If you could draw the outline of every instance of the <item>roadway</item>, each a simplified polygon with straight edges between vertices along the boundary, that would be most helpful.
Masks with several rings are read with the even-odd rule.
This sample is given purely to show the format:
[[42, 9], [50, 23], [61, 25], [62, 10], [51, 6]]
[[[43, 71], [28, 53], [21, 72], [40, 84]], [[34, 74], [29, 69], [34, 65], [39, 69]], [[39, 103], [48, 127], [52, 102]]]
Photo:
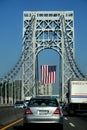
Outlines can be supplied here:
[[[87, 113], [85, 114], [78, 114], [75, 116], [68, 116], [67, 113], [64, 112], [64, 130], [87, 130]], [[23, 120], [22, 116], [16, 120], [11, 122], [7, 124], [4, 124], [4, 122], [2, 123], [5, 125], [1, 126], [0, 125], [0, 130], [19, 130], [23, 129]], [[43, 128], [48, 128], [48, 127], [52, 129], [53, 127], [53, 129], [57, 129], [57, 126], [54, 127], [53, 124], [48, 125], [50, 126], [46, 125], [43, 124], [43, 127], [40, 123], [38, 126], [38, 123], [35, 127], [35, 123], [32, 127], [37, 128], [35, 129], [40, 128], [40, 129]], [[32, 129], [30, 126], [28, 127], [31, 129]]]

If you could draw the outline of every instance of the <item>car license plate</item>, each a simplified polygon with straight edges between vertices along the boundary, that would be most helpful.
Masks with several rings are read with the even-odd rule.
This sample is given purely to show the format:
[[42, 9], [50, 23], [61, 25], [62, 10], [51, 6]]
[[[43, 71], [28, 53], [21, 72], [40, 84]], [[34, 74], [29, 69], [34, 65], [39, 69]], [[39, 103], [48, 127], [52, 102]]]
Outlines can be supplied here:
[[49, 110], [39, 110], [39, 115], [45, 115], [49, 113]]

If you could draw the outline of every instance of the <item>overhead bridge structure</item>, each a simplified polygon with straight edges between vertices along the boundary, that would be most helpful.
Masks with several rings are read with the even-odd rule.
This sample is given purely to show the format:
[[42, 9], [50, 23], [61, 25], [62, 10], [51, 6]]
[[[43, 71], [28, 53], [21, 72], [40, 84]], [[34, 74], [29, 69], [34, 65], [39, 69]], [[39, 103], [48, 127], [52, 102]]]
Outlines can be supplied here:
[[[8, 84], [9, 81], [10, 83], [10, 89], [12, 89], [12, 85], [14, 82], [15, 76], [16, 78], [18, 74], [21, 70], [21, 74], [20, 77], [22, 82], [20, 83], [22, 84], [20, 96], [21, 96], [21, 99], [23, 99], [28, 96], [31, 96], [36, 95], [36, 85], [37, 73], [37, 69], [36, 69], [38, 64], [37, 63], [38, 54], [43, 50], [48, 49], [52, 49], [57, 52], [60, 57], [60, 68], [61, 72], [60, 77], [61, 77], [60, 86], [60, 94], [62, 101], [64, 101], [68, 90], [67, 86], [68, 82], [69, 79], [73, 77], [73, 78], [77, 77], [79, 78], [83, 78], [87, 77], [82, 73], [75, 61], [75, 55], [74, 32], [74, 12], [72, 11], [24, 11], [23, 14], [23, 28], [22, 49], [22, 53], [18, 61], [14, 67], [15, 68], [12, 68], [10, 72], [9, 72], [0, 79], [0, 88], [6, 87], [6, 84]], [[5, 91], [4, 93], [4, 97], [6, 97]], [[13, 95], [14, 95], [15, 98], [15, 92]], [[3, 89], [3, 90], [7, 91], [4, 89]], [[4, 84], [5, 82], [5, 85], [2, 84]], [[2, 99], [2, 94], [1, 97]]]

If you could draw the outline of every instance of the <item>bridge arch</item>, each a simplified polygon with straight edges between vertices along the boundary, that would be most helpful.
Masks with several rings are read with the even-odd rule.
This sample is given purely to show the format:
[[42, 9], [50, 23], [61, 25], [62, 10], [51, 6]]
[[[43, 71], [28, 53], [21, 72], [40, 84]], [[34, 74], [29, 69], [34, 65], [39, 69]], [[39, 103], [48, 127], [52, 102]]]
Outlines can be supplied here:
[[42, 64], [43, 65], [47, 65], [52, 66], [53, 65], [54, 66], [55, 64], [56, 68], [56, 73], [55, 82], [56, 80], [55, 84], [53, 84], [48, 88], [51, 88], [52, 94], [56, 94], [54, 93], [59, 94], [60, 89], [59, 91], [60, 78], [58, 77], [61, 77], [59, 67], [60, 69], [60, 56], [57, 51], [51, 48], [52, 49], [49, 48], [48, 48], [41, 50], [38, 54], [38, 78], [41, 83], [41, 68], [40, 70]]
[[59, 50], [62, 50], [62, 48], [58, 46], [52, 46], [52, 44], [50, 45], [48, 46], [50, 47], [46, 46], [43, 48], [44, 47], [39, 47], [34, 51], [36, 51], [36, 55], [40, 53], [40, 51], [47, 49], [50, 49], [51, 51], [51, 49], [55, 51], [61, 56], [62, 56], [62, 52]]

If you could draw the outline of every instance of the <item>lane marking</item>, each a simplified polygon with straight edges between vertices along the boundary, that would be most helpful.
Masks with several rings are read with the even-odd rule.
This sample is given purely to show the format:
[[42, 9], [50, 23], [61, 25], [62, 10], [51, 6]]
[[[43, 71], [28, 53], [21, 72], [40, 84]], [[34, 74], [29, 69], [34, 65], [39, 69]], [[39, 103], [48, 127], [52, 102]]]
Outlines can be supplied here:
[[68, 120], [68, 118], [66, 117], [63, 118], [66, 120]]
[[2, 128], [0, 130], [5, 130], [10, 127], [13, 126], [13, 125], [18, 123], [22, 121], [24, 119], [22, 118], [18, 120]]
[[[69, 125], [73, 127], [75, 127], [75, 125], [73, 123], [69, 122]], [[63, 118], [66, 120], [68, 120], [68, 118], [66, 117]]]
[[74, 124], [70, 122], [69, 124], [73, 127], [75, 127], [75, 125]]

